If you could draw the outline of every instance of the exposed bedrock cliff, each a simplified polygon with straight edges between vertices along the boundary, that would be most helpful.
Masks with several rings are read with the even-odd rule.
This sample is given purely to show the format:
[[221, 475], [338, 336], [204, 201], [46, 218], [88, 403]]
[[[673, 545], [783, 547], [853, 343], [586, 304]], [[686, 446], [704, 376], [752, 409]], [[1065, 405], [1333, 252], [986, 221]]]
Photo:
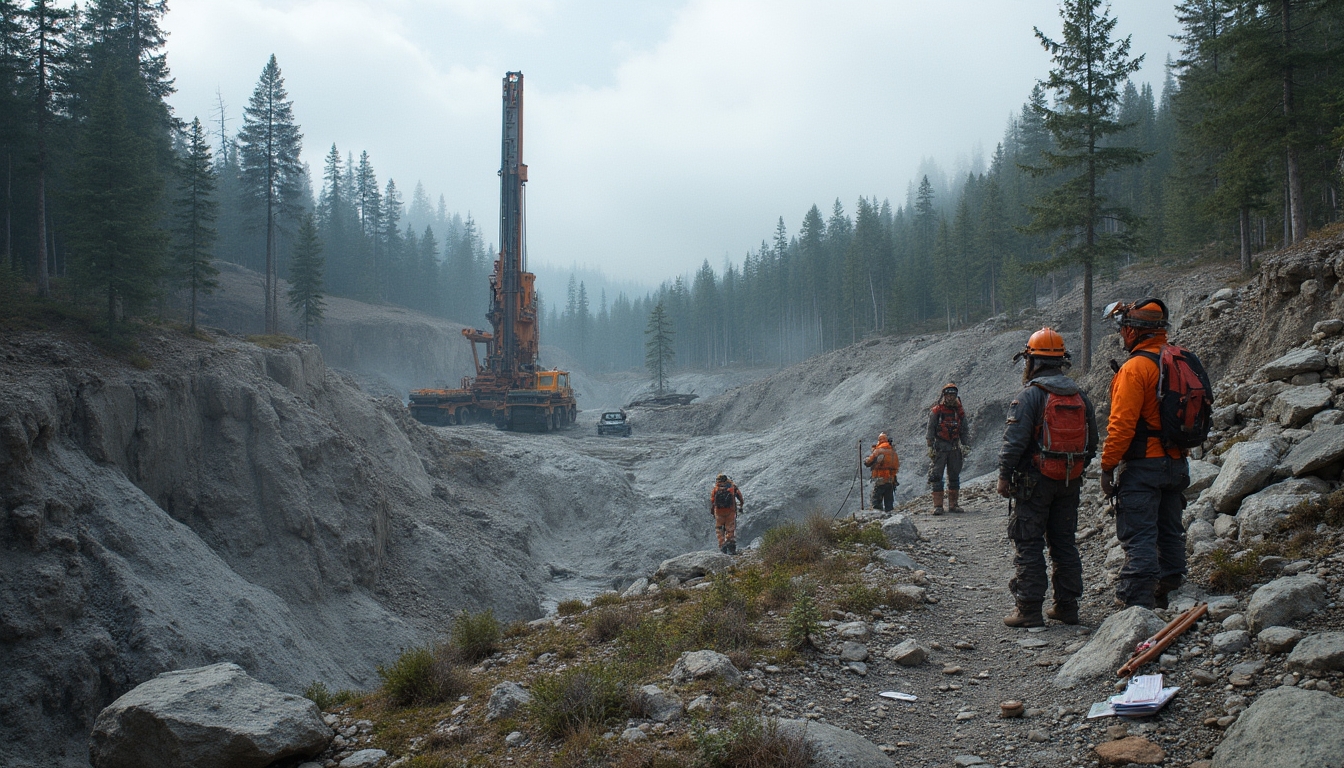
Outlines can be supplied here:
[[301, 344], [274, 351], [227, 339], [209, 344], [167, 336], [141, 343], [154, 366], [145, 372], [106, 359], [86, 344], [37, 333], [11, 335], [0, 343], [0, 513], [0, 752], [6, 765], [86, 765], [85, 738], [93, 716], [112, 698], [162, 670], [229, 660], [290, 691], [318, 679], [335, 686], [372, 687], [374, 668], [402, 648], [439, 635], [455, 610], [491, 607], [504, 618], [536, 616], [546, 574], [527, 553], [527, 526], [496, 493], [494, 472], [517, 473], [507, 462], [490, 462], [465, 440], [437, 435], [409, 419], [397, 399], [373, 399], [327, 367], [315, 347]]

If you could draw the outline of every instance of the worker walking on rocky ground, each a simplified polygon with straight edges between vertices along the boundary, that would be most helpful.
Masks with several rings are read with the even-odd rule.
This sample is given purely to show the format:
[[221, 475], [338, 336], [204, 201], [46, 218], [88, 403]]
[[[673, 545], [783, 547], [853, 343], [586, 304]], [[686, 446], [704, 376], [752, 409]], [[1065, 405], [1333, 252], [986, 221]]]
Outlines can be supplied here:
[[1051, 560], [1054, 604], [1045, 615], [1070, 625], [1079, 623], [1079, 599], [1083, 593], [1082, 565], [1075, 539], [1084, 468], [1097, 452], [1098, 436], [1093, 405], [1066, 374], [1070, 361], [1061, 335], [1047, 326], [1031, 336], [1024, 350], [1013, 359], [1025, 359], [1024, 388], [1010, 404], [1000, 453], [997, 492], [1010, 500], [1008, 535], [1015, 547], [1015, 575], [1008, 583], [1017, 607], [1003, 621], [1009, 627], [1039, 627], [1046, 623], [1041, 611], [1047, 589], [1046, 546]]
[[715, 528], [720, 551], [725, 554], [736, 555], [736, 519], [743, 506], [743, 497], [740, 491], [725, 474], [719, 474], [711, 491], [711, 512], [715, 522]]
[[898, 484], [897, 477], [900, 465], [898, 457], [887, 434], [884, 432], [879, 434], [877, 443], [870, 454], [864, 461], [864, 466], [871, 468], [873, 486], [871, 505], [874, 510], [892, 511], [894, 507], [894, 491]]
[[1167, 343], [1168, 310], [1162, 301], [1149, 297], [1130, 304], [1116, 302], [1106, 308], [1105, 316], [1115, 322], [1128, 357], [1123, 365], [1111, 363], [1116, 372], [1111, 384], [1108, 432], [1101, 458], [1101, 484], [1104, 495], [1116, 498], [1116, 534], [1126, 555], [1117, 585], [1116, 605], [1167, 608], [1168, 594], [1180, 587], [1187, 572], [1185, 534], [1181, 516], [1186, 503], [1183, 491], [1189, 486], [1188, 448], [1208, 438], [1212, 392], [1202, 365], [1192, 353]]
[[968, 440], [969, 425], [955, 383], [948, 383], [942, 390], [938, 402], [931, 408], [926, 433], [926, 442], [931, 463], [928, 478], [933, 500], [933, 515], [941, 515], [944, 511], [944, 470], [947, 477], [947, 502], [952, 512], [959, 513], [963, 511], [959, 504], [959, 480], [964, 458], [970, 451]]

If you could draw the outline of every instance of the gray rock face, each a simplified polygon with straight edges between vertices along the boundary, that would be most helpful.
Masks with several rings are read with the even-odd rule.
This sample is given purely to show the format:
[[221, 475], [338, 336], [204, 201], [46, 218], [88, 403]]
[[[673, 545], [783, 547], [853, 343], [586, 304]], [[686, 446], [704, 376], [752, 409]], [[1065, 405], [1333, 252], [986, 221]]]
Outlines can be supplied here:
[[1212, 428], [1219, 430], [1225, 430], [1238, 423], [1238, 408], [1236, 404], [1232, 404], [1215, 409], [1212, 414]]
[[1261, 587], [1254, 593], [1246, 612], [1248, 623], [1254, 633], [1271, 626], [1287, 625], [1324, 607], [1326, 603], [1324, 584], [1317, 576], [1299, 574], [1277, 579]]
[[1271, 476], [1282, 454], [1283, 444], [1276, 440], [1237, 443], [1224, 456], [1224, 462], [1217, 478], [1209, 489], [1207, 498], [1220, 513], [1233, 513], [1242, 498], [1260, 489]]
[[1284, 462], [1295, 476], [1300, 477], [1316, 471], [1344, 458], [1344, 424], [1330, 426], [1324, 426], [1317, 429], [1315, 433], [1292, 448]]
[[1232, 630], [1218, 633], [1214, 635], [1211, 641], [1211, 647], [1217, 653], [1231, 654], [1241, 651], [1250, 645], [1250, 634], [1243, 630]]
[[719, 679], [731, 685], [737, 685], [741, 679], [740, 673], [727, 656], [711, 650], [703, 650], [691, 652], [684, 652], [674, 664], [670, 676], [673, 682], [678, 684], [705, 679]]
[[1066, 689], [1082, 682], [1103, 677], [1113, 677], [1117, 668], [1128, 658], [1137, 644], [1160, 630], [1165, 624], [1156, 614], [1147, 609], [1135, 606], [1116, 613], [1107, 618], [1084, 647], [1074, 654], [1060, 669], [1054, 679], [1055, 685]]
[[1271, 626], [1260, 631], [1256, 637], [1257, 644], [1264, 652], [1272, 654], [1284, 653], [1293, 649], [1305, 635], [1302, 631], [1292, 628], [1277, 626]]
[[1198, 543], [1206, 541], [1213, 541], [1216, 537], [1216, 532], [1214, 526], [1207, 521], [1195, 519], [1189, 524], [1186, 531], [1187, 545], [1187, 549], [1192, 551]]
[[146, 766], [192, 766], [196, 768], [234, 768], [238, 766], [264, 766], [283, 758], [317, 755], [333, 738], [332, 730], [325, 724], [315, 703], [253, 679], [234, 663], [222, 663], [204, 667], [163, 673], [121, 696], [99, 714], [90, 738], [90, 761], [95, 768], [142, 768]]
[[640, 690], [640, 698], [642, 709], [647, 717], [657, 722], [665, 723], [674, 721], [680, 718], [683, 710], [683, 706], [681, 700], [675, 696], [664, 692], [655, 685], [643, 685]]
[[1204, 490], [1212, 486], [1220, 472], [1220, 467], [1205, 461], [1191, 459], [1189, 463], [1190, 484], [1184, 492], [1188, 499], [1194, 499]]
[[1214, 753], [1213, 768], [1339, 768], [1344, 765], [1344, 701], [1324, 692], [1303, 690], [1297, 687], [1280, 686], [1260, 695], [1229, 729]]
[[1275, 421], [1287, 428], [1295, 428], [1307, 423], [1316, 413], [1326, 408], [1330, 403], [1333, 394], [1329, 387], [1320, 383], [1306, 386], [1294, 386], [1277, 395], [1265, 410], [1265, 417]]
[[779, 720], [778, 730], [784, 735], [801, 735], [812, 748], [813, 756], [811, 764], [817, 768], [892, 768], [893, 763], [877, 746], [858, 734], [830, 725], [814, 721], [798, 720]]
[[1290, 668], [1313, 671], [1330, 671], [1344, 669], [1344, 632], [1334, 631], [1308, 635], [1298, 643], [1286, 661]]
[[1281, 488], [1282, 484], [1270, 486], [1243, 499], [1236, 515], [1239, 539], [1243, 541], [1256, 534], [1267, 534], [1276, 530], [1280, 521], [1302, 502], [1312, 497], [1311, 494], [1292, 493], [1290, 488]]
[[916, 640], [912, 638], [904, 641], [890, 649], [884, 654], [886, 658], [903, 666], [916, 666], [923, 663], [928, 657], [928, 649], [923, 646]]
[[911, 516], [897, 513], [882, 521], [881, 528], [888, 541], [893, 544], [910, 544], [917, 543], [921, 538]]
[[486, 705], [485, 720], [491, 722], [511, 716], [532, 701], [532, 695], [515, 682], [506, 681], [498, 684], [492, 688], [491, 693]]
[[1326, 354], [1316, 349], [1296, 349], [1261, 367], [1258, 372], [1268, 380], [1286, 380], [1297, 374], [1324, 370], [1327, 366]]
[[911, 570], [916, 570], [920, 568], [919, 564], [904, 552], [897, 550], [881, 550], [877, 554], [880, 559], [889, 566]]
[[702, 550], [688, 553], [663, 561], [655, 574], [655, 579], [659, 580], [669, 577], [674, 577], [682, 581], [713, 574], [730, 567], [734, 561], [733, 557], [714, 550]]

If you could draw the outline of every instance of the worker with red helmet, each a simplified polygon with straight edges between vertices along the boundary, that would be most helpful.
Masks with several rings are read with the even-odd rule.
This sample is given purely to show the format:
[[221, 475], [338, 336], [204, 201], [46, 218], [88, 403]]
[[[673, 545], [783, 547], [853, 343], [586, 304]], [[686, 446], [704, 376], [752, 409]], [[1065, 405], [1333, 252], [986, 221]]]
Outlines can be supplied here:
[[926, 443], [930, 460], [928, 481], [932, 494], [933, 506], [932, 515], [941, 515], [944, 511], [944, 470], [947, 478], [947, 501], [952, 512], [959, 513], [963, 511], [959, 504], [959, 480], [964, 458], [970, 451], [968, 442], [969, 424], [955, 383], [948, 382], [942, 389], [938, 401], [931, 407], [926, 432]]
[[1114, 322], [1129, 357], [1112, 378], [1108, 431], [1101, 458], [1101, 482], [1104, 495], [1116, 497], [1116, 533], [1126, 556], [1117, 585], [1117, 605], [1166, 608], [1168, 594], [1180, 587], [1187, 571], [1185, 537], [1182, 515], [1185, 504], [1184, 490], [1189, 486], [1188, 452], [1163, 441], [1159, 398], [1160, 372], [1159, 359], [1167, 340], [1168, 310], [1163, 301], [1148, 296], [1131, 304], [1116, 302], [1106, 307], [1103, 315]]
[[877, 443], [870, 454], [864, 461], [864, 465], [871, 469], [873, 485], [871, 505], [874, 510], [892, 511], [894, 507], [894, 490], [898, 484], [897, 477], [900, 464], [899, 459], [886, 433], [882, 432], [878, 437]]
[[[1016, 609], [1002, 620], [1009, 627], [1043, 627], [1042, 607], [1049, 581], [1053, 582], [1053, 606], [1045, 615], [1068, 624], [1079, 624], [1079, 599], [1083, 593], [1082, 563], [1075, 539], [1084, 468], [1095, 454], [1099, 440], [1092, 403], [1066, 374], [1071, 362], [1061, 334], [1047, 326], [1034, 333], [1014, 360], [1025, 359], [1024, 389], [1010, 402], [999, 460], [998, 494], [1018, 501], [1008, 520], [1008, 536], [1015, 546], [1015, 575], [1009, 583]], [[1047, 581], [1045, 554], [1047, 547], [1053, 568], [1052, 579]]]

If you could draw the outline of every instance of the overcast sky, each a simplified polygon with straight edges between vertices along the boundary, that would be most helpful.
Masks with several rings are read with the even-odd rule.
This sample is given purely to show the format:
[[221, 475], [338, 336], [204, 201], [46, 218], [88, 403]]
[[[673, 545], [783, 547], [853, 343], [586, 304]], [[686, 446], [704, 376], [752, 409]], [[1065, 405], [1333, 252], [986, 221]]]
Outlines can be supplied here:
[[[860, 194], [903, 203], [907, 184], [926, 157], [948, 171], [965, 167], [976, 147], [990, 155], [1007, 122], [1051, 64], [1031, 31], [1034, 25], [1053, 35], [1060, 25], [1054, 0], [707, 0], [640, 2], [548, 0], [174, 0], [167, 18], [169, 60], [179, 91], [171, 100], [180, 117], [209, 119], [219, 90], [229, 107], [231, 132], [269, 54], [276, 54], [304, 134], [304, 154], [316, 173], [333, 141], [343, 153], [368, 151], [382, 182], [393, 177], [407, 198], [419, 180], [436, 200], [442, 192], [451, 211], [473, 213], [493, 242], [497, 227], [501, 78], [508, 69], [525, 73], [525, 161], [529, 165], [528, 204], [529, 254], [533, 262], [598, 267], [614, 277], [651, 283], [693, 269], [707, 257], [717, 268], [727, 255], [736, 261], [770, 234], [781, 214], [791, 235], [813, 202], [826, 211], [837, 197], [851, 213]], [[1115, 0], [1119, 34], [1133, 36], [1134, 53], [1148, 56], [1139, 78], [1160, 88], [1176, 25], [1171, 0]]]

